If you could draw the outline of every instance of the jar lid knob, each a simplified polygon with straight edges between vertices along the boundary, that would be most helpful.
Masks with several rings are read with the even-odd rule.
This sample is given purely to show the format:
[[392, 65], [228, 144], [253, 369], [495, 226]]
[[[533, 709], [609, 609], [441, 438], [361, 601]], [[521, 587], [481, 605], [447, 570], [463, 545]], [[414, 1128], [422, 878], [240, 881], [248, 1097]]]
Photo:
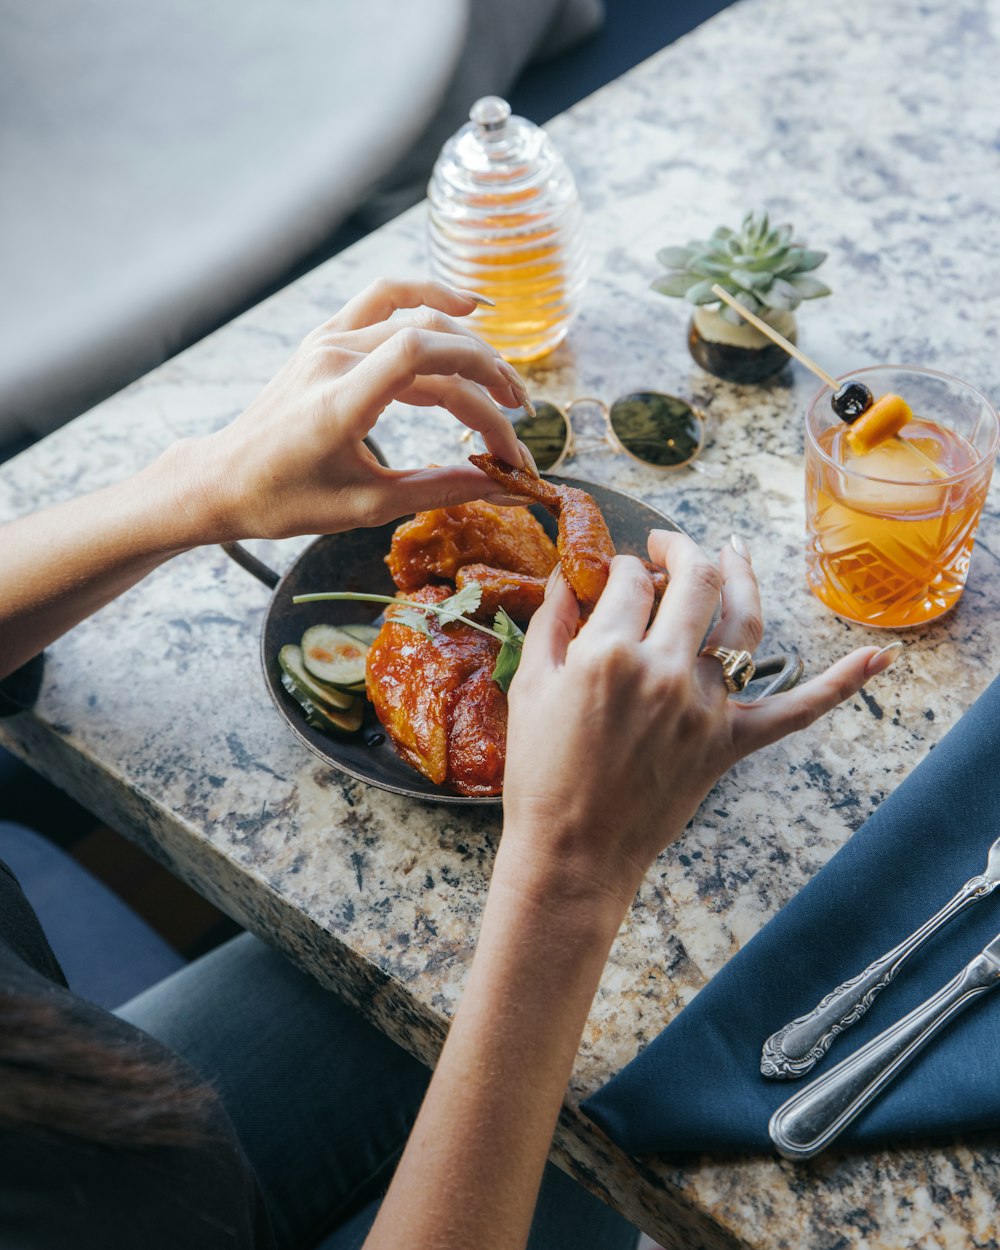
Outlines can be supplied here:
[[507, 101], [497, 96], [486, 96], [477, 100], [473, 105], [470, 111], [470, 119], [482, 131], [492, 134], [503, 129], [511, 115], [511, 107]]

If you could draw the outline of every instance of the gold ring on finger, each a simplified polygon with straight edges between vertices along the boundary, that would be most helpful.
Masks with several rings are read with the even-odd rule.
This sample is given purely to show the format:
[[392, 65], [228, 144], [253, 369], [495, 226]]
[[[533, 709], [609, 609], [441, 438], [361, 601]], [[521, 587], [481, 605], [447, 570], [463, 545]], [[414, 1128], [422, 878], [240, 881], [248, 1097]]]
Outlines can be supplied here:
[[706, 646], [700, 651], [699, 656], [709, 656], [718, 660], [721, 664], [725, 683], [729, 692], [733, 694], [743, 691], [754, 676], [756, 671], [750, 651], [744, 650], [736, 650], [720, 646]]

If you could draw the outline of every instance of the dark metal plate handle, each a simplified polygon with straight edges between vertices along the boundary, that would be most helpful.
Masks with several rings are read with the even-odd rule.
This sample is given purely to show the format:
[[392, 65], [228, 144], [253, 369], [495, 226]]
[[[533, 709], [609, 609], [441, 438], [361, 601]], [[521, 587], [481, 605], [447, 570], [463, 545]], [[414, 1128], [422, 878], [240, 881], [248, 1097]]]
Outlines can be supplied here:
[[755, 661], [755, 673], [753, 681], [747, 685], [746, 701], [752, 701], [788, 690], [795, 686], [801, 678], [804, 666], [800, 657], [793, 653], [779, 653]]
[[252, 554], [238, 542], [231, 542], [221, 544], [223, 550], [239, 565], [254, 576], [270, 589], [274, 589], [280, 580], [280, 575]]

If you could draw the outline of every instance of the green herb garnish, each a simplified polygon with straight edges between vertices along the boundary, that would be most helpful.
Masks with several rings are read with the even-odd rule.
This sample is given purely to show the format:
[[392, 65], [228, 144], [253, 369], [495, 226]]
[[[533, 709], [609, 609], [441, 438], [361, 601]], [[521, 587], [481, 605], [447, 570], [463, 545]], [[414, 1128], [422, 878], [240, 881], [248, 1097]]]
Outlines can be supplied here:
[[470, 614], [476, 611], [480, 605], [482, 592], [478, 583], [470, 582], [454, 595], [438, 604], [426, 604], [403, 598], [356, 592], [323, 592], [293, 596], [293, 603], [297, 604], [333, 600], [359, 601], [381, 603], [406, 609], [393, 615], [393, 623], [402, 625], [429, 636], [427, 621], [428, 614], [436, 615], [445, 622], [460, 621], [498, 640], [502, 644], [491, 677], [506, 694], [519, 664], [523, 644], [524, 634], [501, 607], [497, 611], [492, 628], [470, 619]]
[[503, 641], [491, 677], [506, 693], [520, 663], [524, 634], [501, 606], [495, 615], [493, 634]]

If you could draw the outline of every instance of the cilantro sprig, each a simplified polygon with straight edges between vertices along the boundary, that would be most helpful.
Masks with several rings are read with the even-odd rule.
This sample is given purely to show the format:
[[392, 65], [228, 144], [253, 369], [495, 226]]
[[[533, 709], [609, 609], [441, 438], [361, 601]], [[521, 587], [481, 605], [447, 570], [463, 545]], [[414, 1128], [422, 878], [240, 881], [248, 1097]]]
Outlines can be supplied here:
[[480, 607], [482, 592], [479, 583], [469, 582], [466, 586], [439, 604], [429, 604], [392, 596], [355, 592], [322, 592], [293, 596], [293, 604], [335, 600], [360, 601], [387, 604], [404, 610], [393, 613], [392, 621], [429, 636], [428, 615], [435, 615], [445, 622], [459, 621], [498, 640], [501, 645], [491, 677], [506, 694], [520, 662], [524, 633], [501, 607], [495, 615], [493, 628], [469, 618]]

